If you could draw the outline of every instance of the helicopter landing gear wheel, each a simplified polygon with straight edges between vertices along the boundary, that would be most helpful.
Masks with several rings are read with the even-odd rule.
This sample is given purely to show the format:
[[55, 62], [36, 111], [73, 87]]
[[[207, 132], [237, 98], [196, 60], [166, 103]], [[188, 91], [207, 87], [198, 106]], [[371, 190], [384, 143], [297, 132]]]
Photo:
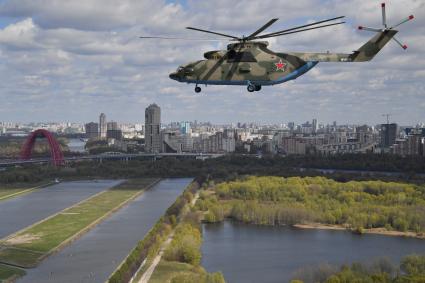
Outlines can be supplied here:
[[201, 87], [197, 86], [195, 88], [195, 92], [198, 93], [202, 92], [201, 91]]
[[261, 85], [255, 85], [255, 91], [260, 91], [262, 87]]
[[251, 84], [250, 83], [247, 87], [248, 92], [254, 92], [256, 90], [256, 86]]

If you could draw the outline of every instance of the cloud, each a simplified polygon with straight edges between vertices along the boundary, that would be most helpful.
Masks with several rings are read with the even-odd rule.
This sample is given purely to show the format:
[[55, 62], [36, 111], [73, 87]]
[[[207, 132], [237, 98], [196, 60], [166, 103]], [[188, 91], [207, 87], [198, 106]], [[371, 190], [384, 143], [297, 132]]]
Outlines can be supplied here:
[[370, 63], [320, 63], [317, 67], [295, 81], [272, 87], [264, 87], [260, 93], [247, 93], [245, 87], [231, 86], [207, 86], [200, 95], [193, 92], [193, 85], [180, 84], [167, 78], [181, 64], [201, 59], [204, 51], [226, 48], [226, 42], [140, 40], [139, 35], [163, 35], [183, 37], [209, 38], [214, 37], [185, 29], [186, 25], [205, 28], [236, 35], [249, 34], [273, 17], [281, 19], [270, 28], [270, 32], [313, 21], [341, 15], [346, 15], [347, 25], [270, 39], [270, 48], [276, 51], [351, 52], [368, 40], [374, 34], [355, 30], [358, 24], [380, 27], [380, 1], [343, 1], [331, 0], [265, 1], [233, 0], [201, 1], [189, 0], [182, 4], [159, 0], [99, 0], [73, 1], [45, 0], [7, 0], [0, 3], [0, 17], [15, 18], [14, 22], [0, 30], [1, 119], [17, 121], [51, 120], [84, 122], [96, 120], [99, 112], [108, 112], [108, 118], [119, 121], [144, 122], [143, 110], [148, 104], [155, 102], [162, 106], [163, 120], [209, 120], [220, 123], [242, 121], [286, 122], [290, 120], [301, 122], [315, 117], [322, 121], [361, 122], [378, 123], [381, 119], [381, 113], [400, 111], [399, 122], [412, 124], [423, 120], [424, 80], [425, 59], [423, 58], [425, 37], [421, 32], [425, 22], [424, 1], [406, 0], [388, 2], [388, 19], [392, 24], [414, 12], [416, 19], [400, 27], [399, 39], [408, 44], [409, 49], [404, 51], [392, 42]]
[[34, 39], [38, 31], [31, 18], [29, 18], [17, 23], [7, 26], [4, 30], [0, 31], [0, 44], [1, 44], [12, 50], [29, 50], [37, 48], [43, 48], [40, 44], [36, 43]]
[[95, 31], [108, 30], [119, 28], [127, 28], [139, 24], [154, 28], [167, 26], [172, 23], [173, 16], [181, 10], [181, 6], [176, 4], [167, 4], [163, 1], [151, 0], [136, 1], [134, 0], [94, 0], [82, 1], [42, 0], [6, 0], [0, 4], [0, 15], [10, 17], [33, 18], [36, 24], [45, 29], [65, 28], [69, 28], [81, 30], [93, 30]]

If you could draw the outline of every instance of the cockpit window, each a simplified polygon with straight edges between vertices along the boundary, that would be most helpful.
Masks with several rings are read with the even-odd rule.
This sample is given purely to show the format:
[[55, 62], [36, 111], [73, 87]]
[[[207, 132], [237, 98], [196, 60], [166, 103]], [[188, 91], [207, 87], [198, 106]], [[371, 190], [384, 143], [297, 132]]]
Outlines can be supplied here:
[[227, 54], [227, 61], [230, 62], [257, 62], [257, 61], [251, 52], [245, 52], [247, 51], [239, 52], [238, 52], [234, 50], [230, 50]]

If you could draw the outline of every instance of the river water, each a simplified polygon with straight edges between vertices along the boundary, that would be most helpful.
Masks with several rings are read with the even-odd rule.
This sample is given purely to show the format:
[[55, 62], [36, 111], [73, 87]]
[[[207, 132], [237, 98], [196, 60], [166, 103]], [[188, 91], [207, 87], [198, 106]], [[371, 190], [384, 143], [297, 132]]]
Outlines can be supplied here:
[[96, 282], [103, 283], [136, 245], [143, 238], [169, 207], [191, 182], [191, 178], [164, 179], [129, 204], [118, 211], [91, 230], [62, 250], [48, 257], [37, 268], [25, 270], [28, 274], [17, 282], [39, 283], [56, 282], [66, 283], [83, 282]]
[[227, 222], [203, 225], [202, 265], [210, 272], [222, 271], [227, 283], [259, 283], [289, 282], [297, 272], [301, 269], [327, 263], [339, 266], [343, 264], [349, 264], [357, 261], [370, 262], [374, 259], [381, 257], [388, 257], [393, 263], [398, 265], [400, 259], [406, 255], [414, 253], [425, 254], [425, 240], [421, 240], [412, 238], [394, 237], [379, 235], [357, 235], [344, 231], [318, 230], [308, 230], [285, 227], [276, 227], [260, 226], [237, 223]]
[[74, 138], [72, 138], [67, 141], [69, 141], [68, 146], [69, 150], [72, 152], [85, 153], [86, 151], [85, 147], [86, 141], [84, 141], [80, 139]]

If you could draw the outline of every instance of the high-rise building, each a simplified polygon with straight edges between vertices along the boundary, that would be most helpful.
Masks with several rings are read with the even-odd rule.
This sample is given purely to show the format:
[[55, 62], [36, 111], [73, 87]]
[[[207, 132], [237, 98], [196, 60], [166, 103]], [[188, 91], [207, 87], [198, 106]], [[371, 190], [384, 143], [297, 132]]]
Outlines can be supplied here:
[[388, 148], [394, 144], [398, 135], [398, 126], [395, 122], [390, 124], [381, 124], [381, 130], [380, 135], [381, 143], [381, 147]]
[[155, 104], [150, 104], [145, 110], [145, 151], [155, 153], [161, 151], [161, 138], [160, 131], [161, 115], [161, 111], [159, 106]]
[[355, 137], [358, 141], [359, 142], [364, 145], [365, 144], [369, 144], [375, 142], [375, 138], [373, 130], [368, 126], [366, 125], [362, 125], [364, 126], [359, 126], [355, 128]]
[[91, 122], [86, 124], [85, 125], [85, 129], [86, 137], [90, 139], [99, 137], [99, 127], [98, 123]]
[[180, 130], [181, 134], [185, 134], [183, 135], [189, 134], [191, 133], [191, 129], [190, 122], [181, 122], [180, 125]]
[[301, 133], [306, 134], [311, 134], [313, 133], [313, 129], [312, 124], [309, 123], [309, 121], [305, 121], [307, 122], [301, 125]]
[[422, 156], [424, 156], [425, 158], [425, 138], [423, 138], [421, 142], [421, 152]]
[[282, 140], [282, 151], [286, 154], [290, 155], [291, 154], [302, 155], [306, 154], [306, 145], [305, 141], [300, 138], [292, 137], [284, 137]]
[[288, 128], [292, 131], [293, 131], [295, 127], [295, 123], [293, 122], [288, 122]]
[[317, 119], [313, 119], [312, 122], [312, 132], [315, 134], [317, 131]]
[[115, 129], [117, 130], [107, 130], [107, 137], [108, 139], [112, 139], [121, 140], [123, 135], [122, 136], [122, 131], [119, 129]]
[[122, 132], [120, 128], [118, 126], [117, 122], [113, 121], [107, 123], [107, 138], [109, 139], [113, 138], [114, 139], [121, 140], [122, 138]]
[[118, 126], [117, 122], [113, 121], [109, 121], [111, 122], [107, 122], [107, 130], [117, 130], [119, 129]]
[[183, 135], [178, 132], [178, 131], [169, 130], [165, 130], [161, 132], [161, 151], [167, 153], [171, 153], [192, 152], [193, 150], [193, 143], [194, 145], [193, 138], [189, 135]]
[[396, 139], [396, 140], [395, 144], [391, 145], [390, 149], [390, 153], [404, 156], [413, 155], [419, 155], [423, 156], [424, 154], [423, 150], [424, 148], [424, 137], [419, 131], [415, 130], [413, 130], [403, 139]]
[[106, 115], [103, 113], [101, 113], [99, 119], [99, 137], [102, 138], [106, 138], [107, 136], [107, 128]]

